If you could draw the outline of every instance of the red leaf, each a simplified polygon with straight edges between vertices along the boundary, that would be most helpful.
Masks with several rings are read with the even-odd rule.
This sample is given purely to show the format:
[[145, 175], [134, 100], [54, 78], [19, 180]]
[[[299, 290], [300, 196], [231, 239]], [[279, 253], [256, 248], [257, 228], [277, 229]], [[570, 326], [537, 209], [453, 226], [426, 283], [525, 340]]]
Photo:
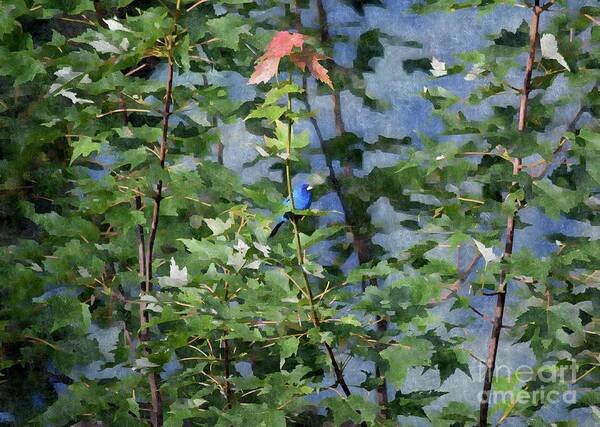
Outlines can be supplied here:
[[[311, 49], [303, 47], [307, 36], [299, 33], [292, 33], [285, 31], [277, 33], [270, 42], [267, 47], [264, 54], [258, 58], [255, 70], [249, 80], [249, 84], [256, 84], [268, 81], [277, 74], [280, 60], [287, 55], [303, 72], [307, 67], [313, 76], [333, 89], [332, 83], [328, 75], [328, 70], [318, 62], [327, 58]], [[300, 48], [301, 52], [294, 52], [294, 48]]]
[[270, 57], [274, 57], [281, 58], [292, 53], [294, 47], [302, 48], [304, 42], [306, 38], [305, 35], [298, 33], [290, 33], [286, 31], [281, 31], [275, 35], [267, 47], [265, 53], [261, 58]]
[[308, 68], [312, 75], [319, 80], [326, 84], [333, 89], [333, 85], [328, 75], [328, 70], [318, 62], [322, 60], [327, 59], [327, 57], [316, 52], [310, 48], [306, 48], [299, 53], [295, 53], [290, 56], [290, 58], [303, 72], [305, 68]]
[[267, 47], [264, 54], [257, 60], [257, 64], [248, 84], [256, 84], [267, 81], [277, 74], [280, 59], [285, 56], [290, 55], [296, 47], [301, 49], [307, 36], [299, 33], [290, 33], [286, 31], [282, 31], [277, 33], [270, 42]]
[[256, 84], [264, 82], [266, 83], [270, 79], [277, 74], [280, 58], [268, 58], [257, 64], [254, 72], [250, 78], [247, 84]]

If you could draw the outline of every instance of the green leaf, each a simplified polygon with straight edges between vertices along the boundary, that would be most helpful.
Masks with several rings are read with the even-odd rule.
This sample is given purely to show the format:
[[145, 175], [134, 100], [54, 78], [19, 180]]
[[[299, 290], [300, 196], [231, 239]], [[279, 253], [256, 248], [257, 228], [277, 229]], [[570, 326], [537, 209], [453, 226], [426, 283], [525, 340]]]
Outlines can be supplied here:
[[277, 121], [285, 112], [287, 108], [275, 105], [267, 105], [259, 107], [251, 112], [244, 120], [247, 120], [253, 118], [265, 118], [271, 121]]
[[356, 282], [361, 281], [363, 277], [377, 277], [386, 276], [396, 271], [391, 268], [385, 260], [379, 262], [375, 267], [369, 268], [356, 268], [350, 272], [347, 278], [348, 282]]
[[302, 93], [303, 89], [296, 85], [296, 84], [285, 83], [278, 85], [274, 85], [267, 93], [263, 105], [266, 106], [271, 105], [276, 103], [285, 95], [298, 93]]
[[72, 141], [71, 145], [73, 148], [70, 163], [71, 166], [75, 160], [81, 156], [89, 156], [93, 152], [100, 152], [101, 148], [101, 143], [97, 142], [93, 142], [92, 138], [85, 136], [80, 136], [77, 141]]
[[338, 426], [345, 424], [347, 422], [352, 422], [359, 425], [362, 422], [373, 423], [378, 411], [378, 406], [372, 402], [365, 400], [362, 396], [356, 395], [352, 395], [347, 398], [335, 397], [326, 398], [321, 401], [321, 405], [328, 407], [333, 416], [334, 424]]
[[543, 209], [548, 216], [558, 221], [561, 212], [568, 213], [581, 202], [584, 197], [580, 192], [560, 187], [552, 183], [549, 179], [545, 179], [533, 182], [535, 198], [530, 203]]
[[405, 337], [396, 344], [392, 344], [387, 348], [380, 352], [381, 357], [388, 362], [388, 367], [386, 370], [386, 377], [394, 386], [399, 388], [403, 385], [407, 372], [410, 367], [427, 365], [430, 361], [433, 350], [433, 345], [428, 341], [420, 338], [410, 337]]
[[284, 364], [286, 359], [297, 353], [300, 341], [297, 337], [290, 337], [285, 339], [278, 342], [280, 349], [280, 368], [282, 368]]
[[228, 14], [227, 15], [217, 18], [210, 19], [205, 22], [210, 31], [213, 38], [219, 39], [211, 43], [215, 46], [223, 47], [235, 50], [237, 50], [240, 37], [241, 34], [248, 33], [250, 27], [244, 18], [238, 15]]

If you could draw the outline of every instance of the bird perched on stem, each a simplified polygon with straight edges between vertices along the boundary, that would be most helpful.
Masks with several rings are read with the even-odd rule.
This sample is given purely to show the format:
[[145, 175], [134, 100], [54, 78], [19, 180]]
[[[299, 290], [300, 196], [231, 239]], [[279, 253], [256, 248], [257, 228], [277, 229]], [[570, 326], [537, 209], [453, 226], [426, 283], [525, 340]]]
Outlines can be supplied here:
[[[300, 185], [293, 188], [293, 197], [296, 210], [305, 210], [310, 208], [312, 201], [312, 188], [308, 183], [303, 183]], [[269, 237], [275, 236], [281, 226], [287, 221], [291, 219], [295, 220], [301, 218], [301, 216], [295, 216], [291, 211], [287, 211], [284, 215], [280, 217], [277, 223], [271, 232]], [[292, 206], [289, 196], [285, 198], [283, 202], [286, 207], [291, 208]]]

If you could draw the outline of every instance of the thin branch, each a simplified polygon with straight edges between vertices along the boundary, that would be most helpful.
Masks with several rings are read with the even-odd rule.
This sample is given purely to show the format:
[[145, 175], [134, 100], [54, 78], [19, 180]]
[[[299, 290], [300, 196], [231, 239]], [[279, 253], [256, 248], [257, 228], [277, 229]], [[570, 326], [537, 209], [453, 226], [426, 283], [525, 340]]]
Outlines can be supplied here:
[[[311, 116], [310, 120], [316, 134], [329, 171], [329, 180], [340, 202], [344, 215], [345, 221], [352, 234], [352, 242], [360, 264], [368, 263], [371, 259], [367, 243], [370, 238], [359, 234], [357, 223], [345, 199], [341, 184], [336, 175], [332, 160], [328, 153], [322, 133], [315, 117]], [[374, 375], [382, 380], [376, 391], [380, 415], [385, 418], [389, 416], [387, 409], [388, 398], [387, 393], [387, 383], [385, 378], [382, 374], [380, 366], [376, 363]], [[322, 0], [317, 0], [317, 5], [319, 21], [320, 38], [321, 44], [328, 44], [330, 39], [327, 12]], [[339, 92], [334, 90], [331, 96], [333, 107], [336, 136], [341, 136], [346, 130], [344, 125]], [[307, 90], [307, 80], [303, 75], [303, 100], [307, 110], [311, 111]], [[378, 282], [376, 278], [362, 279], [361, 284], [363, 293], [368, 285], [378, 287]], [[383, 334], [387, 329], [387, 320], [377, 316], [377, 330]], [[328, 65], [331, 69], [334, 65], [333, 61], [328, 61]], [[297, 23], [302, 22], [298, 17]]]
[[96, 118], [101, 118], [115, 113], [124, 112], [144, 112], [148, 113], [153, 111], [146, 109], [139, 109], [129, 108], [131, 109], [123, 108], [120, 108], [96, 115]]
[[[291, 221], [296, 244], [296, 256], [299, 268], [304, 281], [306, 293], [309, 302], [313, 324], [316, 328], [320, 328], [320, 319], [314, 303], [314, 298], [307, 273], [304, 268], [304, 253], [298, 228], [297, 220], [292, 216]], [[293, 122], [291, 117], [288, 117], [288, 129], [286, 149], [287, 155], [285, 163], [285, 170], [288, 195], [291, 205], [292, 211], [295, 211], [296, 207], [293, 195], [291, 177], [291, 166], [290, 162], [291, 156], [292, 132], [292, 126]], [[340, 385], [346, 396], [350, 396], [351, 392], [344, 378], [343, 372], [338, 363], [332, 348], [328, 343], [324, 343], [326, 350], [331, 362], [337, 381]], [[291, 94], [288, 94], [287, 110], [290, 114], [292, 111], [292, 99]], [[289, 82], [292, 83], [292, 64], [290, 60], [289, 78]]]
[[[232, 388], [229, 379], [231, 375], [231, 369], [229, 340], [225, 338], [228, 332], [225, 328], [221, 348], [221, 357], [223, 361], [224, 369], [224, 376], [225, 382], [224, 389], [227, 402], [226, 407], [228, 409], [232, 409], [234, 397]], [[224, 289], [224, 298], [225, 302], [228, 302], [229, 296], [228, 282], [225, 282]]]
[[[164, 106], [162, 114], [163, 121], [159, 154], [160, 168], [165, 169], [165, 161], [168, 138], [169, 120], [171, 113], [174, 67], [174, 59], [175, 27], [179, 13], [178, 7], [175, 14], [174, 26], [171, 32], [171, 35], [166, 38], [167, 56], [167, 73], [166, 92], [164, 100]], [[163, 180], [159, 179], [157, 185], [154, 201], [152, 218], [145, 256], [145, 293], [150, 293], [152, 288], [152, 265], [155, 243], [158, 227], [163, 186]], [[149, 375], [149, 382], [151, 390], [152, 406], [151, 421], [154, 427], [161, 427], [163, 422], [163, 417], [160, 392], [159, 393], [156, 375]], [[143, 322], [140, 328], [140, 339], [145, 342], [148, 338], [148, 329], [146, 325], [149, 320], [149, 312], [145, 310], [142, 317]]]
[[143, 69], [149, 64], [145, 63], [142, 63], [142, 64], [129, 71], [126, 74], [125, 72], [125, 76], [131, 76]]
[[477, 252], [472, 258], [467, 266], [464, 271], [460, 274], [458, 279], [448, 287], [446, 293], [442, 294], [440, 298], [432, 299], [426, 306], [430, 308], [438, 304], [447, 300], [457, 293], [465, 282], [476, 266], [478, 262], [482, 257], [481, 253]]
[[[470, 309], [484, 320], [490, 323], [494, 324], [494, 319], [490, 318], [490, 317], [483, 313], [472, 305], [468, 305]], [[501, 328], [512, 328], [512, 326], [505, 325], [501, 325]]]
[[[216, 145], [217, 149], [217, 161], [219, 165], [223, 165], [224, 163], [223, 152], [224, 154], [224, 146], [222, 142], [218, 142]], [[216, 114], [215, 114], [210, 117], [211, 125], [213, 129], [217, 129], [218, 125], [218, 119]], [[205, 87], [209, 87], [208, 80], [206, 74], [203, 74], [203, 83]]]
[[594, 25], [598, 26], [600, 25], [600, 21], [588, 14], [583, 14], [584, 16], [585, 17], [593, 23]]
[[[557, 156], [561, 153], [567, 142], [567, 138], [563, 136], [560, 140], [556, 148], [553, 152], [553, 156], [551, 161], [545, 161], [542, 170], [534, 178], [544, 178], [550, 165], [553, 164]], [[575, 131], [578, 122], [581, 117], [586, 110], [586, 108], [582, 105], [578, 110], [572, 120], [567, 124], [566, 131], [571, 132]]]
[[[492, 386], [498, 348], [503, 322], [507, 288], [507, 269], [503, 268], [500, 274], [498, 292], [490, 341], [488, 347], [488, 354], [486, 362], [486, 370], [480, 404], [480, 418], [479, 423], [480, 427], [486, 427], [488, 423], [489, 399]], [[532, 18], [530, 27], [529, 50], [520, 102], [518, 129], [522, 133], [526, 128], [527, 106], [538, 38], [540, 16], [544, 9], [540, 7], [539, 0], [536, 0], [532, 12]], [[512, 255], [517, 210], [507, 217], [506, 230], [506, 241], [503, 256], [504, 261]], [[522, 162], [520, 158], [512, 158], [513, 168], [513, 175], [517, 175], [520, 171]], [[513, 182], [513, 186], [517, 184]]]
[[191, 11], [198, 6], [208, 1], [209, 0], [199, 0], [192, 5], [186, 9], [186, 12], [190, 12]]
[[469, 355], [474, 359], [485, 366], [486, 366], [486, 361], [477, 356], [471, 351], [469, 349]]

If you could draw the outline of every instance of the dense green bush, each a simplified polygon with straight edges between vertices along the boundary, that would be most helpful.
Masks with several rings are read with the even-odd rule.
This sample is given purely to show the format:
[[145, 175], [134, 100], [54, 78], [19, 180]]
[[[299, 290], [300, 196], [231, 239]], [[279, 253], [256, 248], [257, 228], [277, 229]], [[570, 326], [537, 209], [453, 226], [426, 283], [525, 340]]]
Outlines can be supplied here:
[[[515, 32], [504, 29], [476, 50], [462, 52], [445, 62], [420, 55], [420, 40], [402, 40], [375, 28], [351, 38], [332, 31], [323, 1], [109, 1], [7, 0], [0, 5], [0, 114], [2, 223], [0, 273], [0, 424], [67, 425], [86, 422], [117, 426], [152, 425], [268, 426], [291, 425], [395, 425], [400, 421], [449, 426], [500, 423], [507, 419], [543, 425], [553, 405], [547, 393], [575, 390], [577, 397], [560, 415], [567, 424], [572, 410], [592, 425], [598, 414], [598, 266], [600, 249], [596, 235], [599, 184], [598, 71], [600, 8], [557, 1], [526, 3], [530, 15]], [[362, 98], [365, 111], [381, 111], [387, 104], [371, 96], [365, 78], [388, 46], [413, 50], [416, 56], [403, 62], [406, 72], [433, 75], [422, 95], [431, 105], [432, 117], [444, 130], [409, 137], [410, 130], [396, 129], [394, 138], [381, 136], [374, 142], [345, 129], [341, 92]], [[574, 369], [573, 381], [543, 382], [538, 374], [528, 379], [495, 371], [496, 348], [523, 342], [536, 356], [532, 371]], [[336, 196], [341, 212], [313, 207], [269, 240], [273, 220], [286, 212], [280, 201], [304, 178], [313, 183], [315, 199]], [[225, 147], [233, 152], [247, 141], [226, 139], [225, 126], [242, 124], [246, 132], [264, 139], [246, 168], [266, 164], [272, 178], [248, 182], [227, 165]], [[481, 404], [440, 390], [455, 374], [469, 376], [480, 389], [471, 361], [485, 365], [484, 393], [506, 390], [528, 398], [505, 400]], [[466, 7], [498, 15], [515, 1], [463, 1], [416, 0], [405, 13], [443, 15]], [[395, 253], [371, 238], [385, 226], [373, 217], [372, 206], [383, 203], [399, 217], [399, 229], [414, 236]], [[525, 211], [564, 225], [539, 238], [550, 249], [537, 253], [527, 242]], [[490, 347], [472, 350], [473, 337], [463, 331], [480, 321], [491, 325]], [[335, 42], [351, 43], [357, 52], [351, 68], [333, 62]], [[405, 388], [407, 377], [431, 371], [439, 378], [434, 387]], [[323, 123], [312, 104], [317, 96], [331, 103], [331, 123]], [[383, 153], [395, 161], [365, 170], [366, 157]], [[461, 77], [469, 93], [454, 93], [445, 82]], [[380, 2], [347, 2], [359, 15]], [[318, 21], [312, 29], [300, 15], [315, 11]], [[488, 314], [482, 305], [485, 299], [498, 301]], [[319, 171], [310, 160], [316, 156], [325, 160]], [[242, 98], [240, 82], [253, 84]], [[580, 224], [579, 231], [570, 232], [564, 224]]]

